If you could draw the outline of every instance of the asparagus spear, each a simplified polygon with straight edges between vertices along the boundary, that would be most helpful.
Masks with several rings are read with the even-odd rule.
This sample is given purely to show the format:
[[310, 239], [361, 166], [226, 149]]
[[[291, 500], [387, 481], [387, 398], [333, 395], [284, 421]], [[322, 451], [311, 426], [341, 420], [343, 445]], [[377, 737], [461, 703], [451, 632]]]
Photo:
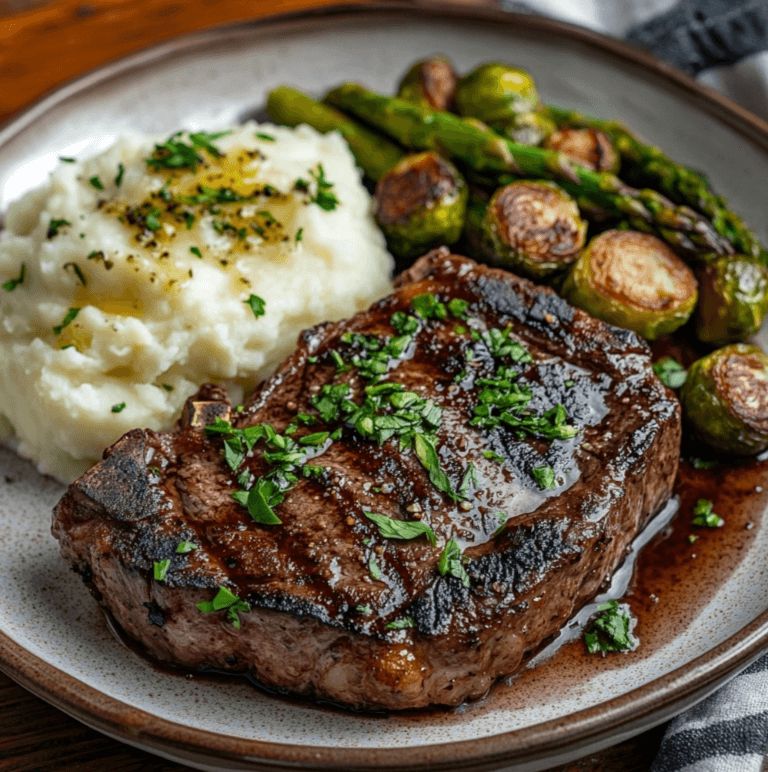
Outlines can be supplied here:
[[291, 126], [307, 123], [321, 133], [337, 130], [348, 143], [357, 164], [371, 180], [377, 181], [403, 157], [404, 153], [398, 146], [379, 134], [360, 124], [332, 107], [321, 103], [300, 92], [288, 87], [279, 87], [268, 94], [267, 109], [272, 119], [281, 124]]
[[428, 110], [396, 98], [379, 95], [355, 84], [345, 84], [327, 93], [324, 101], [347, 112], [383, 132], [407, 147], [436, 150], [461, 161], [471, 168], [504, 184], [504, 176], [543, 178], [556, 181], [578, 201], [582, 200], [614, 217], [627, 219], [658, 235], [672, 246], [690, 254], [732, 254], [735, 250], [729, 241], [718, 234], [707, 219], [687, 206], [677, 206], [655, 190], [632, 188], [610, 173], [590, 171], [576, 165], [562, 153], [517, 144], [489, 131], [484, 131], [449, 113]]
[[710, 187], [707, 179], [699, 173], [672, 160], [657, 147], [643, 143], [619, 122], [597, 119], [572, 110], [549, 106], [548, 110], [558, 126], [581, 127], [599, 129], [608, 135], [626, 163], [625, 169], [630, 170], [645, 184], [652, 184], [676, 202], [686, 204], [698, 210], [707, 216], [718, 233], [730, 241], [738, 252], [759, 257], [764, 251], [758, 239], [738, 215], [729, 210], [724, 198], [715, 194]]

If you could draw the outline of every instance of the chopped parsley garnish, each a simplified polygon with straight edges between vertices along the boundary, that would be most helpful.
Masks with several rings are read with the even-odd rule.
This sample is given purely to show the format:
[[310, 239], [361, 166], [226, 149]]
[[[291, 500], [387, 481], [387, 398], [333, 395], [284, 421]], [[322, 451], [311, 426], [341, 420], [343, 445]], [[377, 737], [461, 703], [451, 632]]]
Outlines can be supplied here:
[[153, 573], [154, 579], [157, 581], [163, 581], [166, 579], [167, 573], [171, 563], [171, 559], [166, 559], [154, 562]]
[[468, 497], [469, 489], [471, 484], [477, 487], [478, 483], [476, 472], [474, 464], [470, 463], [468, 466], [459, 486], [457, 493], [460, 498], [465, 499]]
[[574, 381], [569, 379], [570, 380], [566, 380], [564, 384], [566, 388], [572, 388], [575, 384], [575, 382]]
[[372, 556], [368, 563], [369, 572], [371, 577], [375, 580], [379, 580], [381, 578], [382, 574], [381, 570]]
[[452, 316], [458, 319], [465, 319], [469, 305], [468, 301], [458, 298], [452, 298], [447, 305], [448, 310], [451, 315]]
[[125, 172], [125, 168], [123, 164], [119, 162], [118, 167], [118, 172], [116, 176], [114, 181], [115, 185], [119, 187], [121, 185]]
[[105, 256], [103, 251], [93, 251], [87, 255], [87, 260], [98, 259], [104, 259]]
[[355, 610], [361, 614], [368, 615], [372, 613], [372, 607], [369, 605], [360, 605], [355, 607]]
[[428, 473], [429, 478], [433, 485], [441, 491], [445, 493], [454, 501], [460, 498], [453, 490], [447, 476], [440, 467], [439, 458], [432, 438], [417, 432], [414, 435], [414, 449], [417, 456]]
[[267, 478], [259, 478], [252, 489], [248, 492], [244, 491], [239, 491], [233, 494], [233, 498], [246, 507], [253, 520], [261, 524], [282, 524], [281, 520], [275, 513], [273, 508], [284, 501], [284, 495], [279, 486], [276, 482]]
[[183, 203], [190, 204], [207, 205], [211, 211], [210, 207], [215, 204], [235, 203], [250, 200], [249, 198], [240, 195], [230, 188], [224, 187], [218, 188], [207, 186], [201, 184], [197, 186], [197, 194], [193, 195], [180, 196], [178, 200]]
[[531, 475], [542, 490], [550, 489], [554, 489], [558, 487], [555, 477], [554, 469], [550, 466], [542, 466], [540, 467], [535, 467], [531, 469]]
[[490, 450], [482, 451], [482, 455], [486, 458], [493, 461], [500, 463], [504, 463], [506, 458]]
[[161, 228], [161, 223], [159, 218], [161, 214], [160, 208], [156, 207], [150, 208], [145, 217], [145, 224], [148, 229], [155, 231]]
[[419, 323], [417, 319], [402, 312], [399, 311], [392, 314], [390, 321], [390, 323], [395, 331], [400, 335], [411, 335], [417, 332], [419, 328]]
[[226, 619], [238, 630], [241, 624], [239, 619], [238, 612], [248, 612], [251, 610], [248, 602], [241, 600], [229, 590], [226, 587], [220, 586], [216, 596], [210, 601], [204, 601], [197, 604], [198, 609], [204, 613], [209, 613], [221, 611], [226, 611]]
[[53, 219], [49, 221], [49, 226], [47, 232], [47, 238], [51, 238], [57, 235], [60, 228], [71, 225], [71, 223], [65, 219]]
[[20, 269], [18, 277], [9, 280], [2, 284], [2, 288], [6, 291], [13, 291], [18, 286], [24, 282], [26, 269], [24, 263], [22, 263]]
[[258, 318], [265, 315], [265, 311], [266, 301], [257, 295], [251, 294], [245, 302], [252, 310], [254, 317]]
[[219, 149], [212, 144], [212, 142], [230, 134], [230, 131], [223, 131], [210, 133], [204, 131], [189, 133], [190, 143], [195, 147], [204, 150], [214, 157], [220, 157], [223, 155]]
[[[339, 203], [339, 199], [331, 191], [333, 184], [328, 181], [325, 176], [325, 172], [322, 164], [318, 164], [318, 171], [316, 172], [310, 170], [310, 174], [315, 181], [317, 189], [315, 194], [310, 196], [310, 200], [321, 208], [326, 211], [331, 211], [335, 210]], [[306, 181], [299, 179], [294, 186], [297, 189], [307, 191], [309, 186]]]
[[674, 389], [679, 389], [684, 385], [687, 379], [687, 370], [671, 356], [664, 356], [652, 365], [654, 371], [665, 386]]
[[318, 411], [322, 420], [326, 423], [331, 423], [338, 420], [340, 408], [350, 394], [350, 388], [348, 384], [339, 384], [337, 385], [325, 384], [317, 395], [312, 398], [311, 403]]
[[103, 190], [104, 186], [102, 182], [98, 176], [94, 176], [89, 179], [91, 186], [98, 190]]
[[713, 502], [705, 499], [698, 499], [693, 509], [693, 516], [692, 524], [696, 526], [714, 528], [724, 526], [724, 520], [713, 511]]
[[173, 392], [174, 390], [174, 386], [167, 384], [163, 383], [162, 385], [161, 383], [162, 388], [168, 392]]
[[59, 157], [59, 161], [66, 163], [75, 163], [76, 159], [72, 157]]
[[469, 588], [470, 584], [469, 577], [463, 565], [463, 557], [459, 546], [455, 539], [451, 538], [446, 544], [440, 556], [438, 563], [438, 570], [441, 575], [449, 575], [461, 580], [464, 586]]
[[200, 259], [202, 259], [203, 256], [201, 250], [196, 246], [192, 246], [194, 247], [190, 247], [190, 253], [194, 255]]
[[76, 263], [72, 262], [68, 262], [63, 265], [63, 268], [66, 269], [71, 268], [78, 280], [82, 286], [86, 286], [87, 282], [84, 275], [79, 267]]
[[60, 324], [53, 327], [53, 332], [58, 335], [76, 318], [79, 313], [81, 309], [73, 307], [69, 309], [65, 316]]
[[695, 543], [695, 541], [697, 541], [699, 537], [695, 535], [690, 535], [689, 534], [688, 539], [691, 544]]
[[415, 313], [424, 320], [435, 318], [440, 320], [447, 318], [447, 312], [445, 304], [437, 300], [433, 293], [425, 293], [413, 297], [411, 302]]
[[585, 632], [584, 638], [589, 653], [616, 651], [624, 651], [632, 649], [638, 644], [631, 632], [632, 622], [633, 621], [629, 607], [624, 604], [620, 605], [615, 599], [599, 605], [596, 611], [604, 613], [595, 620], [589, 631]]
[[692, 463], [695, 469], [709, 469], [714, 468], [720, 465], [720, 461], [715, 459], [709, 460], [705, 460], [698, 458], [694, 458]]
[[183, 212], [182, 216], [184, 217], [185, 225], [187, 230], [191, 230], [196, 220], [195, 215], [189, 212]]
[[386, 538], [405, 540], [411, 540], [417, 538], [422, 535], [425, 535], [432, 546], [436, 546], [436, 537], [432, 528], [419, 521], [404, 521], [395, 519], [384, 515], [365, 511], [365, 516], [376, 524], [381, 535]]
[[527, 349], [520, 343], [509, 338], [512, 329], [509, 327], [504, 330], [496, 328], [492, 328], [482, 334], [481, 338], [488, 348], [494, 358], [510, 357], [516, 363], [529, 363], [533, 361], [531, 356]]
[[193, 172], [203, 160], [197, 151], [204, 150], [214, 157], [220, 157], [222, 153], [211, 142], [230, 133], [225, 131], [216, 133], [198, 132], [188, 134], [190, 145], [180, 139], [183, 132], [176, 132], [162, 144], [156, 144], [152, 156], [145, 161], [150, 169], [157, 171], [163, 168], [171, 169], [190, 168]]
[[297, 230], [295, 237], [295, 240], [297, 243], [302, 241], [303, 237], [304, 229], [305, 228], [301, 227]]
[[384, 629], [394, 629], [396, 630], [412, 628], [415, 626], [413, 619], [409, 616], [407, 616], [402, 619], [391, 622], [386, 625]]
[[111, 408], [111, 412], [114, 413], [119, 413], [123, 411], [126, 407], [126, 403], [122, 402], [114, 405]]
[[175, 550], [177, 554], [186, 554], [191, 552], [197, 549], [197, 545], [193, 542], [185, 541], [181, 541], [177, 546]]
[[274, 142], [276, 141], [275, 137], [269, 134], [260, 132], [256, 132], [255, 137], [262, 140], [270, 142]]

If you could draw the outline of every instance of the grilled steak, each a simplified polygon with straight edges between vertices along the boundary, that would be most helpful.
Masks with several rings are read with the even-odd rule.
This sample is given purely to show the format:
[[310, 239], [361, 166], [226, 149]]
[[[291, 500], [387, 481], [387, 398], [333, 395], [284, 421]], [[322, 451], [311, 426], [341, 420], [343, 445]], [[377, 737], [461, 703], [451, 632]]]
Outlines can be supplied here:
[[568, 305], [551, 290], [439, 249], [422, 258], [396, 281], [395, 293], [345, 322], [322, 324], [303, 333], [296, 351], [241, 409], [233, 410], [222, 390], [208, 386], [190, 401], [178, 428], [166, 433], [132, 430], [106, 451], [103, 460], [72, 485], [55, 510], [53, 529], [63, 553], [126, 632], [158, 660], [183, 666], [248, 673], [269, 687], [356, 707], [398, 709], [435, 704], [454, 705], [483, 696], [497, 678], [515, 671], [528, 653], [561, 627], [619, 565], [632, 538], [669, 497], [676, 473], [680, 433], [679, 404], [652, 373], [648, 348], [633, 333], [607, 325]]

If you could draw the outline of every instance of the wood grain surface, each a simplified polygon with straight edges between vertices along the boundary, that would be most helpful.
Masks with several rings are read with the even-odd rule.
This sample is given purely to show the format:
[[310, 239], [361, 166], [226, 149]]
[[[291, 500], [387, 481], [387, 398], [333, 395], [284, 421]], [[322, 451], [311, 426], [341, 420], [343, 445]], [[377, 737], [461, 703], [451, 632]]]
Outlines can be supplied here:
[[[108, 61], [184, 33], [261, 16], [332, 4], [335, 0], [57, 0], [0, 0], [0, 122], [61, 84]], [[0, 674], [0, 771], [13, 772], [181, 772], [189, 768], [159, 758], [114, 741], [90, 729], [52, 707]], [[557, 772], [647, 772], [658, 749], [664, 729], [660, 727], [594, 756], [557, 768]]]

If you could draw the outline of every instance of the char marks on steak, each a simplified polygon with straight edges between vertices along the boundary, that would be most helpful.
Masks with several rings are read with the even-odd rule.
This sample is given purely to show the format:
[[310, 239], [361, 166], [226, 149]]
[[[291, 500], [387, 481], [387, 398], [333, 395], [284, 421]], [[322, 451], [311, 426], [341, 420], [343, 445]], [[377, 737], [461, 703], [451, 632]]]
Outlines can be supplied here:
[[[320, 325], [303, 333], [297, 350], [238, 413], [219, 389], [205, 386], [189, 403], [179, 427], [167, 433], [133, 430], [104, 452], [104, 459], [72, 485], [55, 510], [53, 528], [63, 553], [126, 632], [158, 660], [186, 667], [247, 672], [269, 687], [361, 708], [403, 709], [433, 704], [453, 705], [483, 696], [498, 677], [509, 674], [590, 599], [621, 562], [632, 539], [670, 495], [677, 468], [680, 432], [679, 403], [652, 373], [648, 347], [632, 333], [607, 325], [568, 305], [549, 289], [441, 250], [423, 257], [396, 281], [395, 292], [347, 321]], [[463, 497], [440, 490], [415, 452], [392, 437], [380, 445], [341, 420], [324, 424], [312, 402], [324, 384], [349, 384], [351, 399], [359, 404], [368, 382], [351, 362], [355, 353], [366, 359], [361, 335], [394, 336], [392, 313], [413, 314], [412, 299], [428, 292], [444, 303], [455, 297], [468, 302], [466, 317], [420, 319], [413, 342], [388, 363], [379, 383], [397, 382], [443, 409], [435, 441], [440, 468], [454, 493], [466, 483]], [[281, 435], [300, 412], [316, 417], [316, 425], [299, 424], [292, 439], [343, 426], [339, 437], [306, 447], [318, 474], [302, 476], [274, 509], [282, 524], [259, 524], [231, 494], [275, 469], [260, 440], [235, 475], [223, 458], [223, 437], [201, 428], [221, 417], [238, 429], [268, 423]], [[561, 403], [578, 435], [549, 442], [500, 425], [482, 428], [469, 425], [484, 382], [499, 366], [484, 331], [506, 331], [529, 352], [533, 361], [516, 363], [517, 383], [531, 388], [527, 411], [537, 416]], [[366, 512], [428, 524], [437, 538], [386, 539]], [[212, 601], [223, 586], [251, 607], [203, 613], [197, 604]], [[440, 573], [441, 553], [451, 538], [463, 549], [464, 568]], [[558, 487], [541, 491], [530, 470], [546, 466], [553, 468]], [[154, 565], [168, 560], [165, 578], [153, 579]], [[177, 553], [180, 542], [194, 542], [194, 551]]]

